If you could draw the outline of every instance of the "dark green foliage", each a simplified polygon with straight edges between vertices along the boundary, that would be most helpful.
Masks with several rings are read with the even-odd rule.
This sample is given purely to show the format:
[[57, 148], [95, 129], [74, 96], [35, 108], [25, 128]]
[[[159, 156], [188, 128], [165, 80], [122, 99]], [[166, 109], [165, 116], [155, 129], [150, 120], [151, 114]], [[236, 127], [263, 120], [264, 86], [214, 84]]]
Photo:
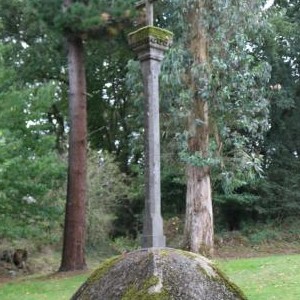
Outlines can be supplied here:
[[260, 212], [264, 218], [275, 218], [281, 220], [291, 215], [294, 216], [299, 215], [300, 210], [299, 179], [300, 166], [299, 158], [300, 124], [299, 119], [300, 107], [299, 72], [299, 64], [300, 60], [299, 51], [299, 4], [297, 0], [296, 3], [278, 2], [275, 8], [270, 11], [269, 16], [271, 27], [269, 34], [265, 36], [262, 44], [262, 48], [266, 57], [272, 66], [272, 75], [270, 83], [271, 108], [270, 129], [266, 137], [264, 146], [266, 177], [262, 183], [259, 192], [261, 196]]
[[133, 5], [134, 1], [110, 1], [104, 0], [98, 1], [94, 0], [82, 1], [75, 1], [67, 8], [63, 7], [63, 0], [51, 0], [47, 2], [47, 5], [39, 0], [32, 0], [32, 6], [38, 13], [37, 17], [43, 19], [47, 24], [51, 28], [59, 32], [66, 34], [84, 35], [92, 37], [103, 38], [103, 36], [115, 36], [122, 27], [130, 22], [130, 19], [133, 15]]
[[65, 179], [65, 163], [57, 154], [55, 150], [55, 136], [52, 132], [52, 126], [47, 121], [45, 110], [49, 104], [55, 102], [55, 87], [53, 83], [28, 87], [20, 88], [10, 82], [15, 77], [15, 72], [3, 67], [3, 60], [0, 55], [1, 72], [0, 76], [2, 85], [0, 96], [0, 188], [0, 211], [1, 219], [0, 238], [26, 238], [45, 239], [49, 241], [59, 238], [55, 232], [59, 227], [63, 211], [63, 200], [64, 194], [62, 189]]
[[112, 155], [107, 152], [96, 153], [90, 149], [88, 159], [88, 172], [87, 181], [88, 185], [87, 206], [87, 247], [94, 249], [99, 249], [104, 248], [103, 245], [109, 244], [109, 236], [114, 229], [113, 222], [116, 218], [117, 211], [124, 208], [124, 203], [131, 197], [126, 174], [120, 172], [120, 170]]
[[244, 188], [228, 195], [220, 194], [216, 192], [214, 193], [215, 197], [214, 198], [216, 203], [214, 211], [215, 213], [215, 223], [218, 230], [227, 230], [232, 231], [241, 230], [245, 224], [254, 222], [258, 220], [259, 210], [261, 200], [259, 196], [255, 194], [255, 190], [248, 186]]
[[[259, 54], [258, 48], [265, 30], [266, 20], [263, 14], [258, 20], [259, 8], [259, 1], [248, 2], [244, 1], [211, 1], [202, 7], [199, 12], [199, 27], [203, 27], [207, 33], [208, 45], [208, 57], [206, 63], [196, 64], [191, 54], [187, 50], [186, 38], [192, 25], [183, 22], [184, 16], [197, 1], [196, 0], [167, 2], [165, 14], [169, 17], [164, 20], [174, 33], [174, 45], [166, 57], [162, 70], [162, 112], [167, 122], [162, 125], [169, 138], [178, 142], [168, 149], [171, 157], [176, 159], [180, 158], [184, 164], [189, 164], [200, 167], [207, 166], [211, 167], [215, 211], [230, 228], [239, 228], [241, 220], [252, 217], [255, 212], [255, 207], [259, 199], [253, 186], [257, 184], [257, 178], [263, 175], [263, 158], [262, 147], [265, 134], [269, 127], [269, 106], [267, 89], [271, 68], [265, 58]], [[202, 157], [199, 152], [191, 154], [187, 146], [187, 142], [190, 137], [186, 125], [192, 109], [192, 101], [195, 97], [208, 102], [209, 112], [210, 147], [207, 157]], [[192, 92], [187, 79], [191, 76], [196, 86], [195, 96]], [[203, 120], [195, 119], [195, 126], [202, 127]], [[236, 221], [231, 217], [232, 213], [238, 215]]]
[[[69, 11], [63, 12], [62, 5], [63, 1], [49, 1], [46, 6], [43, 1], [26, 1], [22, 6], [18, 0], [9, 1], [3, 0], [0, 5], [1, 17], [1, 40], [8, 45], [0, 51], [3, 56], [2, 62], [14, 75], [9, 77], [9, 71], [3, 75], [2, 87], [13, 90], [19, 88], [18, 94], [14, 91], [15, 105], [10, 101], [2, 101], [6, 108], [2, 110], [3, 116], [1, 120], [6, 127], [5, 140], [8, 149], [14, 143], [18, 147], [12, 155], [21, 150], [24, 158], [16, 159], [13, 165], [6, 162], [10, 157], [1, 156], [8, 166], [13, 166], [9, 172], [18, 174], [14, 184], [12, 174], [3, 184], [11, 184], [15, 186], [24, 185], [23, 191], [14, 197], [18, 198], [26, 191], [25, 195], [35, 196], [48, 193], [48, 201], [53, 203], [56, 210], [53, 220], [59, 226], [56, 219], [62, 215], [61, 205], [51, 198], [51, 192], [58, 191], [61, 186], [50, 185], [49, 176], [55, 176], [56, 172], [50, 175], [53, 160], [57, 161], [57, 165], [52, 167], [58, 174], [62, 173], [60, 184], [64, 183], [66, 172], [57, 166], [65, 162], [56, 156], [55, 149], [64, 157], [66, 148], [65, 131], [68, 127], [66, 114], [67, 98], [67, 78], [65, 45], [62, 33], [79, 31], [86, 39], [91, 32], [102, 42], [91, 42], [86, 45], [89, 95], [89, 137], [92, 148], [108, 150], [116, 156], [123, 171], [129, 173], [129, 160], [132, 154], [129, 148], [129, 136], [132, 132], [129, 114], [131, 108], [127, 101], [128, 93], [124, 84], [127, 60], [131, 55], [125, 38], [127, 34], [118, 35], [118, 41], [108, 40], [112, 36], [121, 33], [131, 16], [131, 3], [122, 1], [76, 1]], [[46, 173], [41, 177], [49, 185], [39, 186], [29, 173], [38, 171]], [[26, 169], [27, 162], [34, 165], [38, 163], [38, 155], [42, 156], [47, 155], [48, 159], [42, 167], [41, 162], [31, 170]], [[72, 26], [68, 22], [73, 19], [80, 18], [79, 23], [75, 22]], [[49, 214], [44, 207], [39, 206], [40, 213]], [[12, 98], [12, 93], [3, 95], [8, 99]], [[27, 181], [20, 175], [24, 173], [28, 176]], [[11, 188], [13, 194], [20, 187]], [[4, 213], [8, 211], [8, 205], [4, 205]], [[62, 190], [58, 200], [65, 196]], [[104, 135], [99, 128], [105, 128]], [[124, 50], [119, 46], [124, 44]], [[22, 114], [28, 108], [28, 113]], [[16, 142], [13, 136], [17, 136]], [[4, 141], [4, 130], [2, 136]], [[35, 205], [31, 205], [32, 210]]]
[[[183, 215], [185, 211], [185, 207], [186, 185], [182, 181], [182, 175], [173, 173], [165, 174], [163, 173], [161, 186], [162, 200], [162, 213], [165, 219], [168, 219], [168, 217], [177, 216]], [[168, 172], [172, 171], [168, 166]]]
[[280, 157], [274, 157], [272, 163], [267, 171], [267, 177], [260, 186], [259, 191], [261, 198], [259, 205], [259, 211], [262, 218], [267, 219], [273, 219], [282, 220], [292, 216], [297, 217], [300, 212], [300, 194], [299, 190], [300, 182], [300, 166], [299, 159], [292, 154], [281, 151], [280, 153]]
[[[101, 148], [114, 154], [119, 162], [123, 172], [129, 173], [129, 159], [132, 154], [130, 147], [130, 136], [135, 129], [134, 118], [136, 113], [135, 109], [130, 101], [130, 93], [125, 83], [127, 68], [127, 62], [132, 55], [127, 46], [124, 36], [120, 35], [118, 39], [106, 42], [101, 44], [94, 42], [88, 43], [87, 58], [87, 80], [89, 93], [88, 102], [88, 120], [89, 138], [92, 148], [97, 149]], [[120, 48], [120, 44], [125, 47]]]
[[[249, 217], [255, 221], [259, 220], [263, 221], [276, 219], [281, 221], [289, 216], [295, 216], [299, 214], [299, 156], [299, 117], [299, 45], [299, 23], [296, 18], [299, 13], [299, 4], [292, 5], [286, 2], [278, 4], [268, 12], [268, 24], [261, 33], [259, 42], [254, 52], [256, 58], [263, 57], [272, 67], [270, 81], [267, 85], [270, 102], [270, 116], [268, 122], [268, 130], [263, 139], [254, 146], [263, 156], [263, 178], [245, 187], [237, 193], [235, 192], [232, 199], [236, 199], [232, 208], [236, 210], [238, 202], [240, 211], [235, 211], [240, 220], [240, 227], [242, 222], [246, 222]], [[250, 191], [253, 196], [251, 200], [244, 203], [243, 199]], [[221, 212], [225, 207], [221, 201], [220, 206]]]

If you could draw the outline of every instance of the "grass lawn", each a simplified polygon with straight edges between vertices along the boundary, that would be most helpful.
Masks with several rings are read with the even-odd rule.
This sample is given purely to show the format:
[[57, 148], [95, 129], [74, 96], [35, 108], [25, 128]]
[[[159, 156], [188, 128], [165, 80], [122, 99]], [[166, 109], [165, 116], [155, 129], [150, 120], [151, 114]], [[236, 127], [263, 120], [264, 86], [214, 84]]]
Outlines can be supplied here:
[[[286, 256], [273, 256], [261, 258], [242, 259], [232, 260], [223, 260], [218, 262], [219, 267], [243, 290], [250, 300], [271, 300], [275, 299], [282, 300], [300, 300], [300, 255], [288, 255]], [[87, 274], [75, 275], [77, 276], [53, 278], [49, 277], [31, 278], [32, 279], [8, 283], [0, 285], [0, 300], [41, 300], [45, 299], [52, 300], [58, 300], [69, 299], [76, 290], [87, 277]]]
[[300, 300], [300, 255], [287, 255], [285, 256], [274, 256], [259, 258], [243, 259], [224, 261], [218, 263], [219, 267], [229, 276], [229, 278], [239, 286], [250, 300]]
[[74, 292], [75, 292], [88, 276], [87, 274], [83, 275], [79, 275], [68, 277], [61, 277], [55, 278], [43, 277], [37, 278], [8, 283], [0, 286], [0, 299], [3, 300], [45, 300], [43, 299], [52, 300], [66, 300], [70, 298]]

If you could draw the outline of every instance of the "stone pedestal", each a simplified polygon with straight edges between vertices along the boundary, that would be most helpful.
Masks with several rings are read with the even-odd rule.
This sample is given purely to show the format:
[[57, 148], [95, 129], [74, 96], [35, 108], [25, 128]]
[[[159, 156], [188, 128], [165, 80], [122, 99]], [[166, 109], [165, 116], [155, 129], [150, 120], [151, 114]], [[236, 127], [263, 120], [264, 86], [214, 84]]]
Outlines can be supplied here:
[[129, 35], [129, 42], [133, 49], [137, 54], [141, 65], [144, 84], [145, 108], [144, 116], [145, 118], [145, 199], [145, 211], [142, 242], [142, 248], [163, 247], [166, 245], [165, 237], [163, 233], [163, 221], [161, 215], [161, 198], [160, 175], [160, 137], [159, 114], [159, 77], [161, 62], [164, 56], [164, 52], [168, 49], [173, 35], [168, 31], [151, 26], [147, 26]]
[[113, 299], [132, 300], [151, 299], [172, 300], [246, 300], [246, 298], [236, 285], [223, 276], [221, 271], [203, 256], [192, 253], [179, 250], [164, 248], [151, 248], [140, 250], [111, 258], [102, 263], [99, 268], [95, 271], [79, 289], [70, 300], [84, 300], [88, 299], [99, 300]]

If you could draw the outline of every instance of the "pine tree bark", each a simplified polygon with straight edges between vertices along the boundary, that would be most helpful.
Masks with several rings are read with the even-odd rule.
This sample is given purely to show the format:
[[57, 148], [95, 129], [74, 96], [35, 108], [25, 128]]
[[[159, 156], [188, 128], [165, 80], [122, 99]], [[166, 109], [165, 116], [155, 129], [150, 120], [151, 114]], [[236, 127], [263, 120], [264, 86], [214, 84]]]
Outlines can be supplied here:
[[[187, 178], [186, 212], [184, 237], [185, 245], [188, 250], [208, 256], [213, 255], [213, 219], [211, 191], [210, 170], [210, 166], [198, 166], [188, 165], [186, 170]], [[199, 88], [197, 85], [197, 78], [190, 73], [188, 83], [193, 92], [194, 98], [192, 99], [193, 103], [192, 109], [188, 123], [189, 138], [188, 145], [189, 152], [192, 154], [199, 153], [204, 160], [208, 156], [209, 146], [209, 111], [208, 102], [200, 97], [198, 92]], [[205, 64], [208, 60], [208, 45], [205, 30], [201, 25], [199, 13], [203, 5], [203, 1], [195, 1], [197, 7], [187, 14], [188, 20], [191, 25], [189, 44], [190, 50], [194, 60], [194, 64]]]
[[[84, 57], [84, 49], [81, 37], [77, 36], [68, 36], [67, 40], [68, 52], [69, 82], [69, 117], [70, 121], [69, 144], [69, 155], [67, 196], [64, 233], [62, 261], [59, 271], [66, 271], [81, 270], [86, 268], [85, 255], [85, 214], [86, 192], [86, 141], [87, 133], [86, 100], [86, 81]], [[65, 0], [64, 3], [66, 7], [71, 4], [71, 0]]]

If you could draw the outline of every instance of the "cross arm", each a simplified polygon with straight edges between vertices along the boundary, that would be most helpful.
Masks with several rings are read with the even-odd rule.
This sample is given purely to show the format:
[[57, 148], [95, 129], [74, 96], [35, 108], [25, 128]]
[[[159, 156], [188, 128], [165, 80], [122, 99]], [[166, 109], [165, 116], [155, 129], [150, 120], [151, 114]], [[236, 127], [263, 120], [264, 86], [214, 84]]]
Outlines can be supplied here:
[[149, 25], [153, 26], [153, 3], [157, 1], [158, 0], [140, 0], [142, 1], [138, 1], [135, 6], [136, 6], [136, 8], [141, 10], [144, 9], [145, 9], [146, 15], [146, 24]]

